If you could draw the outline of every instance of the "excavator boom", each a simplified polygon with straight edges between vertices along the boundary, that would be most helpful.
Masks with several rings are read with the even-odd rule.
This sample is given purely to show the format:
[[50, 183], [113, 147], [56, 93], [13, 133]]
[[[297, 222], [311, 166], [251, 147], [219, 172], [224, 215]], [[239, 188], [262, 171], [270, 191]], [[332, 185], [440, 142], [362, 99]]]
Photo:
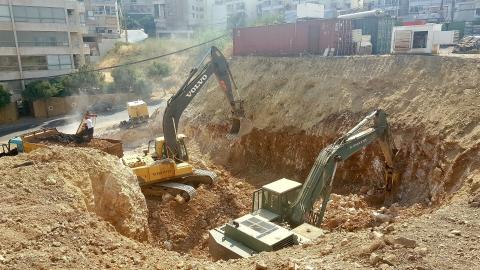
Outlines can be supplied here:
[[[398, 176], [394, 169], [394, 156], [398, 150], [395, 147], [388, 123], [386, 119], [386, 113], [381, 110], [376, 110], [363, 119], [362, 121], [334, 143], [323, 149], [319, 154], [296, 200], [290, 207], [289, 222], [295, 225], [301, 225], [307, 218], [316, 225], [320, 225], [328, 202], [336, 169], [337, 163], [345, 160], [355, 153], [376, 140], [378, 140], [385, 158], [385, 180], [386, 198], [390, 197], [393, 184], [395, 183]], [[315, 214], [312, 213], [313, 205], [318, 199], [322, 199], [322, 206], [319, 213]], [[371, 120], [375, 121], [373, 127], [364, 128]]]
[[[204, 86], [213, 73], [215, 75], [219, 84], [226, 96], [232, 109], [233, 119], [233, 123], [231, 133], [238, 134], [240, 127], [240, 119], [245, 117], [242, 100], [235, 100], [232, 86], [235, 86], [227, 61], [221, 52], [215, 47], [211, 47], [210, 54], [210, 61], [200, 68], [193, 68], [190, 73], [188, 78], [177, 93], [170, 98], [167, 103], [163, 118], [163, 129], [167, 151], [167, 155], [172, 158], [184, 160], [185, 158], [177, 141], [178, 122], [183, 112], [197, 94]], [[202, 62], [205, 62], [206, 56]]]

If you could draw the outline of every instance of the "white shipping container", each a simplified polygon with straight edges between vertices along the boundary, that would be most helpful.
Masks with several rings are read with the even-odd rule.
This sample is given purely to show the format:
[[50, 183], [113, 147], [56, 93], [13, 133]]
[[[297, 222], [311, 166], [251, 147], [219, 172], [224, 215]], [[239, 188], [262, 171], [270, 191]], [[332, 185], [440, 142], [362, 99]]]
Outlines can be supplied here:
[[298, 19], [305, 18], [324, 18], [325, 14], [325, 12], [324, 5], [312, 3], [302, 3], [297, 5], [297, 17]]

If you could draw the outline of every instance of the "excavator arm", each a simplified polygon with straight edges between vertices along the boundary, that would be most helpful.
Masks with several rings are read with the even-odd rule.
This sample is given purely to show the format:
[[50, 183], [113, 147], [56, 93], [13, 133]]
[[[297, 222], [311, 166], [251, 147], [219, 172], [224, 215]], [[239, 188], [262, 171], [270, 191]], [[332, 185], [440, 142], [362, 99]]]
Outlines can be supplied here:
[[[376, 110], [366, 117], [352, 129], [334, 143], [328, 146], [322, 150], [316, 159], [314, 165], [307, 178], [297, 198], [291, 205], [289, 215], [290, 223], [297, 225], [302, 224], [307, 217], [311, 222], [318, 226], [322, 221], [329, 198], [336, 169], [337, 163], [347, 159], [355, 153], [376, 140], [378, 140], [385, 158], [385, 180], [386, 198], [391, 196], [392, 185], [397, 181], [398, 175], [394, 169], [394, 157], [397, 151], [395, 147], [388, 123], [386, 119], [386, 113], [381, 110]], [[321, 199], [322, 205], [319, 213], [314, 215], [312, 212], [313, 206], [318, 199]], [[372, 127], [366, 128], [367, 123], [371, 122], [372, 119], [374, 123]]]
[[[232, 85], [236, 87], [227, 62], [225, 58], [218, 48], [212, 46], [210, 52], [210, 60], [200, 68], [193, 68], [190, 72], [189, 76], [178, 92], [169, 99], [163, 117], [163, 127], [167, 156], [179, 160], [185, 160], [184, 152], [181, 151], [180, 146], [177, 140], [177, 132], [179, 119], [184, 111], [196, 95], [204, 86], [213, 73], [215, 75], [218, 82], [225, 94], [228, 100], [232, 110], [233, 120], [232, 128], [230, 132], [232, 134], [238, 133], [240, 128], [240, 119], [244, 117], [243, 100], [235, 100], [233, 92]], [[200, 63], [203, 64], [208, 55], [206, 55]]]

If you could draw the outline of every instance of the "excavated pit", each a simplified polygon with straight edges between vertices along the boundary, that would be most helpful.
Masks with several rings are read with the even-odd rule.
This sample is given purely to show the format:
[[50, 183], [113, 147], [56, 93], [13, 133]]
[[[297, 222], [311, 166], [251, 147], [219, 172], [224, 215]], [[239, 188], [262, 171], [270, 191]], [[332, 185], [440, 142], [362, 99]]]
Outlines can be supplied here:
[[480, 102], [479, 75], [480, 61], [472, 60], [417, 56], [390, 56], [374, 58], [299, 59], [285, 58], [247, 58], [235, 59], [232, 64], [233, 74], [243, 74], [237, 81], [244, 100], [248, 119], [252, 120], [254, 128], [250, 133], [234, 141], [225, 137], [230, 127], [228, 117], [228, 106], [216, 86], [199, 94], [184, 120], [183, 131], [191, 137], [197, 146], [200, 156], [224, 167], [230, 173], [244, 178], [254, 189], [283, 177], [303, 182], [322, 148], [332, 143], [375, 108], [382, 108], [387, 112], [398, 153], [396, 159], [396, 165], [401, 175], [393, 206], [383, 208], [383, 166], [384, 158], [377, 143], [373, 143], [338, 166], [334, 182], [332, 199], [329, 205], [323, 225], [326, 229], [351, 231], [376, 226], [385, 221], [376, 214], [387, 215], [392, 222], [431, 212], [447, 200], [480, 165], [475, 158], [479, 151], [480, 128], [476, 124], [480, 119], [477, 106]]

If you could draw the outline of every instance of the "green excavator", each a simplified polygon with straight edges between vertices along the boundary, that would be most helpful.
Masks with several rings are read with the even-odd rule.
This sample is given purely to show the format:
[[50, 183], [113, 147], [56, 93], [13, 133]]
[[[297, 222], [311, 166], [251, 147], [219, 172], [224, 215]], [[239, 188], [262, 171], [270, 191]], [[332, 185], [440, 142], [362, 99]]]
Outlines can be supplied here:
[[[302, 244], [315, 240], [323, 234], [323, 230], [319, 228], [323, 218], [330, 195], [337, 165], [374, 141], [378, 141], [385, 158], [385, 198], [386, 204], [392, 200], [392, 190], [396, 185], [399, 174], [395, 168], [394, 159], [397, 152], [386, 117], [386, 113], [381, 110], [376, 110], [367, 116], [352, 129], [332, 144], [324, 148], [319, 154], [304, 184], [284, 178], [268, 184], [253, 193], [252, 212], [234, 220], [222, 226], [209, 231], [209, 250], [214, 259], [227, 259], [248, 257], [263, 251], [273, 251], [297, 244]], [[322, 203], [319, 210], [314, 210], [314, 205], [317, 201]], [[374, 122], [370, 127], [366, 124]]]

